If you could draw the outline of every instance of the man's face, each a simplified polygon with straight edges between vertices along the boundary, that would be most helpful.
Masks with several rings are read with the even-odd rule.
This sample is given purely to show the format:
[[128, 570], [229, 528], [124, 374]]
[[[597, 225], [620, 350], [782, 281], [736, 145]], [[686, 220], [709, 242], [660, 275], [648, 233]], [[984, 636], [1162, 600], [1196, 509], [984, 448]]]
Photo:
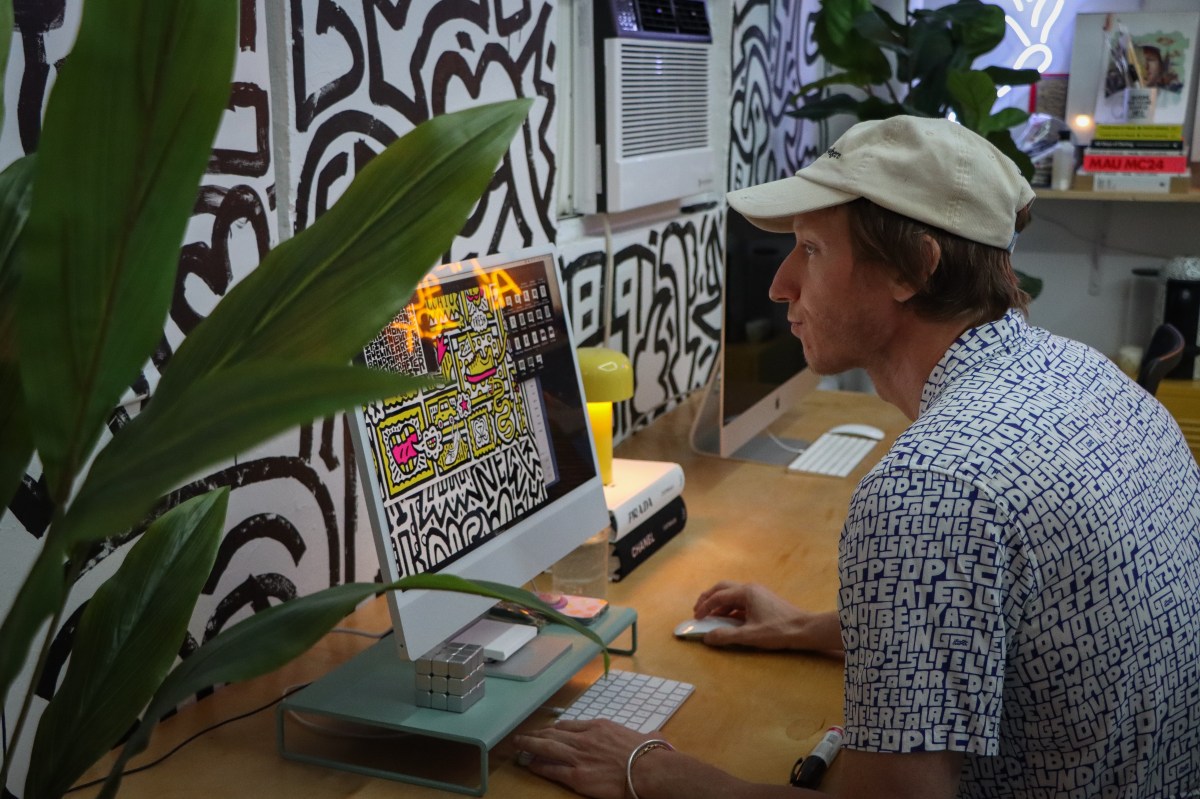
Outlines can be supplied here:
[[889, 357], [887, 351], [901, 306], [897, 301], [897, 286], [880, 265], [855, 262], [852, 249], [847, 208], [843, 205], [796, 216], [792, 223], [797, 244], [778, 269], [770, 288], [770, 299], [787, 303], [792, 334], [801, 339], [810, 367], [819, 374], [834, 374], [855, 367], [871, 368], [878, 360]]

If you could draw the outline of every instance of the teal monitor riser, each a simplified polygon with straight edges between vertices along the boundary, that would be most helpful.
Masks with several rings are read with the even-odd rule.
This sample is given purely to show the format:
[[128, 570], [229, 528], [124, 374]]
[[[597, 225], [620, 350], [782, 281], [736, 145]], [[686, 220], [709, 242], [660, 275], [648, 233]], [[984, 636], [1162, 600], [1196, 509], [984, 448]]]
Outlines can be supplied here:
[[[481, 797], [487, 790], [489, 751], [601, 652], [599, 646], [563, 625], [548, 625], [539, 634], [568, 637], [572, 647], [534, 680], [526, 681], [487, 677], [483, 698], [463, 714], [414, 706], [414, 664], [401, 660], [391, 637], [376, 643], [324, 677], [284, 699], [277, 708], [277, 747], [284, 758]], [[287, 721], [293, 714], [361, 725], [382, 731], [394, 731], [475, 746], [479, 753], [479, 784], [469, 785], [359, 764], [336, 755], [288, 748]], [[609, 650], [618, 654], [631, 654], [636, 648], [636, 612], [628, 608], [612, 607], [590, 627], [608, 645], [629, 628], [633, 637], [629, 650]]]

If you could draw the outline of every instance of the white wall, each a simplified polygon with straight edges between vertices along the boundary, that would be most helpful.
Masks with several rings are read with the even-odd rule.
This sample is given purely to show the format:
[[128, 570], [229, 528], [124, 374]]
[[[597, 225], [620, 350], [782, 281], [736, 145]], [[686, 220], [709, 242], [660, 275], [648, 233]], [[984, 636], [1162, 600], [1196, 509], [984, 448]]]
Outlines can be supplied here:
[[1113, 357], [1122, 345], [1146, 345], [1158, 311], [1154, 280], [1132, 275], [1133, 268], [1163, 266], [1172, 255], [1200, 254], [1200, 203], [1143, 203], [1090, 201], [1040, 200], [1034, 203], [1034, 221], [1020, 237], [1014, 257], [1016, 267], [1045, 280], [1044, 292], [1030, 307], [1030, 321], [1059, 334], [1078, 339]]

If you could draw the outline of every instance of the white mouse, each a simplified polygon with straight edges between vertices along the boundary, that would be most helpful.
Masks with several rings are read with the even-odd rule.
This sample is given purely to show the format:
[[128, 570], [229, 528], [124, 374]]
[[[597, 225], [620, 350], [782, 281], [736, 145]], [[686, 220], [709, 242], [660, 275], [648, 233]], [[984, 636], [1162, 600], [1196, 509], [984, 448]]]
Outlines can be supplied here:
[[675, 636], [684, 639], [702, 639], [709, 631], [724, 627], [737, 627], [743, 624], [742, 620], [733, 618], [716, 616], [709, 616], [702, 619], [688, 619], [676, 626], [674, 632]]
[[829, 430], [830, 433], [854, 436], [872, 439], [878, 441], [884, 437], [884, 432], [880, 429], [871, 425], [861, 424], [843, 424], [834, 427]]

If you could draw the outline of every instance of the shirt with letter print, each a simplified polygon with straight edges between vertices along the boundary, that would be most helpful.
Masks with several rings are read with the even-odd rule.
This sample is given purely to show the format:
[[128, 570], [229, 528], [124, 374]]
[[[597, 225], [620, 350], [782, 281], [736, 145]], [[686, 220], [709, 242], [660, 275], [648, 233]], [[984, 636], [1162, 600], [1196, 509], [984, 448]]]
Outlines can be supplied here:
[[1095, 350], [1028, 325], [1020, 312], [1011, 311], [998, 321], [967, 330], [949, 349], [926, 381], [918, 418], [857, 488], [841, 538], [839, 611], [846, 654], [846, 747], [876, 752], [956, 751], [966, 753], [959, 794], [970, 797], [1200, 796], [1200, 472], [1176, 423], [1160, 404]]

